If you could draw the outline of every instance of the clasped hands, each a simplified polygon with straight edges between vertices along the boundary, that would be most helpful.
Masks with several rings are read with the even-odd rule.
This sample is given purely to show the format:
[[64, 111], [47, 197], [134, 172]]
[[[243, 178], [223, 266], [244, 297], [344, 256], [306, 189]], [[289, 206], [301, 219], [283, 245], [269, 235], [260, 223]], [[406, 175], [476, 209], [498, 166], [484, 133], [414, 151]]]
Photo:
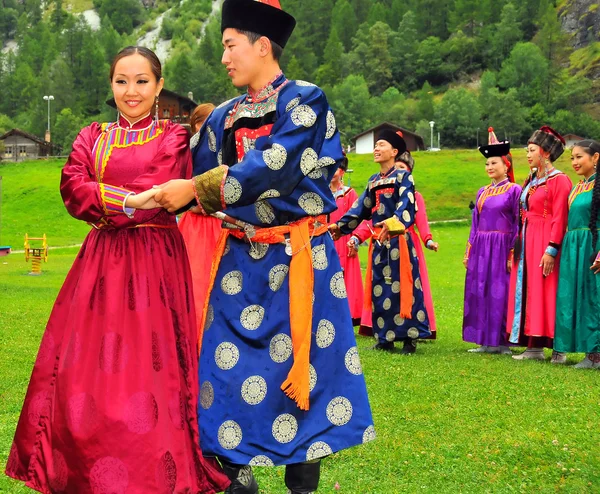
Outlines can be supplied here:
[[[375, 227], [381, 228], [378, 239], [381, 243], [385, 243], [386, 241], [390, 239], [390, 235], [388, 225], [384, 222], [380, 222], [375, 225]], [[337, 224], [331, 224], [328, 228], [333, 240], [337, 240], [342, 237], [342, 232]]]
[[[158, 208], [163, 208], [172, 213], [176, 212], [191, 202], [194, 198], [194, 194], [191, 180], [183, 179], [174, 179], [160, 185], [157, 185], [152, 188], [135, 195], [131, 195], [127, 198], [125, 206], [144, 210]], [[199, 207], [195, 207], [190, 210], [194, 212], [200, 212]]]

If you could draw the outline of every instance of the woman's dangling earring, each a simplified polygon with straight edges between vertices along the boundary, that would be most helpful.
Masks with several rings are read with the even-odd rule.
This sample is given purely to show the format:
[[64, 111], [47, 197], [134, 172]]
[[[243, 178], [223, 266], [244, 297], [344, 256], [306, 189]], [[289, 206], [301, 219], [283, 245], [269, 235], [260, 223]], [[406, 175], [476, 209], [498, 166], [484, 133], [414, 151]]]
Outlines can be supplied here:
[[154, 116], [155, 123], [158, 123], [159, 117], [159, 98], [157, 95], [155, 98], [155, 118]]

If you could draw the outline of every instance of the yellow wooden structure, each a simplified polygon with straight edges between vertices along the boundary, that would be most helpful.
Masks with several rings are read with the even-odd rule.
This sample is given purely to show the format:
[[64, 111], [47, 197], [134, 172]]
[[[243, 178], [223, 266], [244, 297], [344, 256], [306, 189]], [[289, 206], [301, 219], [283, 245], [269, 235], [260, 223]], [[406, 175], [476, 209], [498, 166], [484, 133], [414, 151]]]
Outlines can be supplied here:
[[[32, 268], [30, 275], [41, 275], [41, 266], [42, 260], [47, 263], [48, 257], [48, 248], [47, 239], [45, 234], [41, 237], [30, 237], [26, 233], [24, 242], [25, 254], [25, 261], [28, 262], [31, 258]], [[31, 241], [37, 242], [41, 241], [43, 245], [34, 247], [31, 246]]]

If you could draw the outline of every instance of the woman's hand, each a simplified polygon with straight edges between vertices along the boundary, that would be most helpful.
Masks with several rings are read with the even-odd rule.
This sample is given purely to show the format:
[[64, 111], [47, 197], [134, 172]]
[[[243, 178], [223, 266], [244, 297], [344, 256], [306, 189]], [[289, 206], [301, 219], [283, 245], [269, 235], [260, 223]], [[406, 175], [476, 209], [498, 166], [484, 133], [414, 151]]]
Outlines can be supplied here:
[[555, 258], [551, 256], [548, 254], [544, 254], [540, 262], [539, 268], [540, 266], [543, 270], [543, 276], [546, 277], [550, 275], [553, 272], [555, 263]]
[[380, 231], [378, 240], [382, 245], [390, 239], [389, 229], [386, 222], [382, 220], [382, 222], [376, 224], [375, 226], [377, 227], [381, 227], [381, 231]]
[[341, 231], [338, 225], [336, 224], [330, 224], [328, 228], [329, 232], [331, 235], [334, 241], [337, 241], [342, 235]]
[[161, 206], [155, 201], [154, 197], [159, 189], [152, 188], [138, 194], [132, 194], [128, 196], [125, 202], [125, 207], [145, 210], [149, 209], [160, 208]]
[[469, 260], [468, 258], [464, 258], [462, 262], [466, 270], [468, 267], [468, 260]]
[[430, 245], [430, 250], [432, 250], [436, 252], [438, 252], [439, 246], [440, 245], [436, 242], [432, 242]]
[[507, 262], [507, 272], [510, 274], [512, 271], [512, 260], [509, 259]]
[[600, 260], [596, 260], [593, 264], [590, 269], [597, 275], [600, 274]]
[[358, 245], [356, 241], [355, 242], [354, 237], [347, 243], [348, 251], [348, 257], [353, 258], [354, 256], [355, 258], [358, 253]]

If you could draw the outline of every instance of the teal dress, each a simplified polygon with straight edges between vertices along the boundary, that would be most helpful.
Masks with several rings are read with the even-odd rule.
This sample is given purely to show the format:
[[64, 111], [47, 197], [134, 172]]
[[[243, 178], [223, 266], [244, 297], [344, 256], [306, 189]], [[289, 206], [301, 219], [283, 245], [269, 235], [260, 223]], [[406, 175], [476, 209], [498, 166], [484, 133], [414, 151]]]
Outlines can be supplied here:
[[[560, 352], [576, 352], [595, 353], [600, 352], [600, 275], [595, 275], [590, 269], [593, 254], [592, 237], [589, 227], [591, 204], [596, 174], [575, 186], [569, 197], [568, 231], [564, 239], [560, 264], [554, 349]], [[600, 221], [597, 226], [600, 230]]]

